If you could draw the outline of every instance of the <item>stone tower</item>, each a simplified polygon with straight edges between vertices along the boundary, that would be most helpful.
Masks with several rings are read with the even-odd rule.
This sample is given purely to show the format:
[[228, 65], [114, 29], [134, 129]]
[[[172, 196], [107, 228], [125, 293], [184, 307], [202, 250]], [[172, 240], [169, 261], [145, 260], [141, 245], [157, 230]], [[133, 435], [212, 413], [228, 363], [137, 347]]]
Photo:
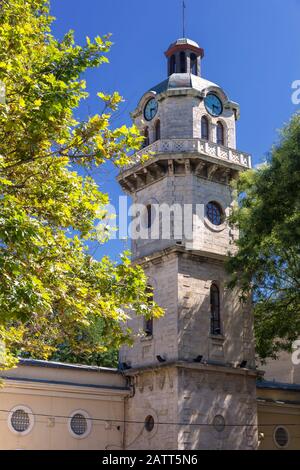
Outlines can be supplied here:
[[[129, 449], [255, 449], [257, 445], [256, 371], [251, 310], [249, 305], [240, 303], [238, 293], [226, 289], [225, 261], [229, 250], [233, 251], [238, 232], [225, 221], [234, 202], [230, 182], [238, 173], [252, 167], [249, 155], [236, 149], [236, 122], [239, 117], [239, 105], [229, 99], [224, 90], [217, 85], [201, 77], [201, 62], [205, 52], [196, 42], [183, 38], [170, 45], [166, 53], [168, 65], [168, 78], [145, 93], [132, 114], [133, 120], [145, 137], [143, 149], [136, 154], [134, 162], [118, 176], [119, 183], [133, 201], [146, 206], [145, 227], [149, 232], [149, 238], [133, 240], [132, 247], [134, 259], [145, 269], [157, 303], [165, 309], [165, 317], [146, 322], [141, 318], [133, 318], [128, 322], [136, 335], [135, 346], [121, 350], [120, 363], [129, 367], [126, 371], [132, 386], [132, 395], [127, 404], [126, 415], [125, 446]], [[183, 223], [177, 208], [188, 207], [193, 229], [192, 236], [178, 235]], [[167, 212], [159, 217], [161, 203], [170, 209], [171, 237], [165, 237], [161, 228], [168, 218]], [[159, 236], [150, 238], [154, 216], [159, 219]], [[149, 156], [148, 160], [140, 159], [145, 153]]]

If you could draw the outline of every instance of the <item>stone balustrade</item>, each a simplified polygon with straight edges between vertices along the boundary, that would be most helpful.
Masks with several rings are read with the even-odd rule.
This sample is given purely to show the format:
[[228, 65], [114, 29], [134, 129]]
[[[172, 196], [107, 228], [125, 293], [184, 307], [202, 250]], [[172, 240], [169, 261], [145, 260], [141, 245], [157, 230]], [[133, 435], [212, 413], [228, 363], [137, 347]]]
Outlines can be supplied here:
[[203, 140], [198, 138], [192, 139], [165, 139], [159, 140], [142, 149], [134, 155], [131, 163], [123, 169], [126, 170], [133, 167], [141, 162], [144, 155], [153, 155], [153, 156], [166, 153], [198, 153], [230, 162], [240, 165], [245, 168], [251, 168], [251, 156], [244, 152], [219, 145], [213, 142]]

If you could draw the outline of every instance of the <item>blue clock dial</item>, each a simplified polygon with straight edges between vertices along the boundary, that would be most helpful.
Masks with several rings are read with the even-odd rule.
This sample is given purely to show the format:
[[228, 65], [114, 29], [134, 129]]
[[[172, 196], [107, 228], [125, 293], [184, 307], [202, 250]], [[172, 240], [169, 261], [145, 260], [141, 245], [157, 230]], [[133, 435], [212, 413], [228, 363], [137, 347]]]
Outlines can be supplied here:
[[155, 116], [157, 114], [158, 108], [158, 104], [155, 98], [151, 98], [147, 103], [144, 110], [144, 116], [147, 121], [151, 121]]
[[210, 93], [205, 97], [204, 101], [206, 109], [212, 116], [220, 116], [223, 112], [223, 105], [220, 99], [214, 94]]

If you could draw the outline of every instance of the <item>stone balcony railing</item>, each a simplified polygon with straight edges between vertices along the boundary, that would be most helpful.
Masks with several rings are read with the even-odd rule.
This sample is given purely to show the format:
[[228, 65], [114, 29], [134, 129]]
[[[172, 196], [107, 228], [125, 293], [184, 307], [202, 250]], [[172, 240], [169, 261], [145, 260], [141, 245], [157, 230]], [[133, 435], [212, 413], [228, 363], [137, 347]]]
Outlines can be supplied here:
[[147, 155], [152, 156], [165, 153], [196, 153], [205, 155], [240, 165], [245, 168], [251, 168], [251, 156], [247, 153], [219, 145], [215, 143], [197, 138], [192, 139], [167, 139], [159, 140], [142, 149], [134, 155], [131, 163], [124, 168], [124, 170], [128, 170], [141, 162], [143, 156]]

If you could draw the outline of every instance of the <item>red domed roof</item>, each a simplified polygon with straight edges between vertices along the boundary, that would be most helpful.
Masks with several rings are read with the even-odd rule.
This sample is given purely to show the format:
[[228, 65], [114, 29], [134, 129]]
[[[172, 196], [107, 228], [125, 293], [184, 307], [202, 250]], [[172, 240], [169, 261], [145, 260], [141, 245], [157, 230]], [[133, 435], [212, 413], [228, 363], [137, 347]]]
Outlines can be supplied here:
[[196, 42], [190, 39], [186, 38], [180, 38], [175, 42], [170, 45], [168, 49], [165, 53], [166, 57], [169, 57], [175, 53], [175, 52], [183, 50], [189, 50], [193, 52], [198, 56], [201, 56], [202, 59], [204, 55], [204, 49], [200, 48], [199, 44]]

